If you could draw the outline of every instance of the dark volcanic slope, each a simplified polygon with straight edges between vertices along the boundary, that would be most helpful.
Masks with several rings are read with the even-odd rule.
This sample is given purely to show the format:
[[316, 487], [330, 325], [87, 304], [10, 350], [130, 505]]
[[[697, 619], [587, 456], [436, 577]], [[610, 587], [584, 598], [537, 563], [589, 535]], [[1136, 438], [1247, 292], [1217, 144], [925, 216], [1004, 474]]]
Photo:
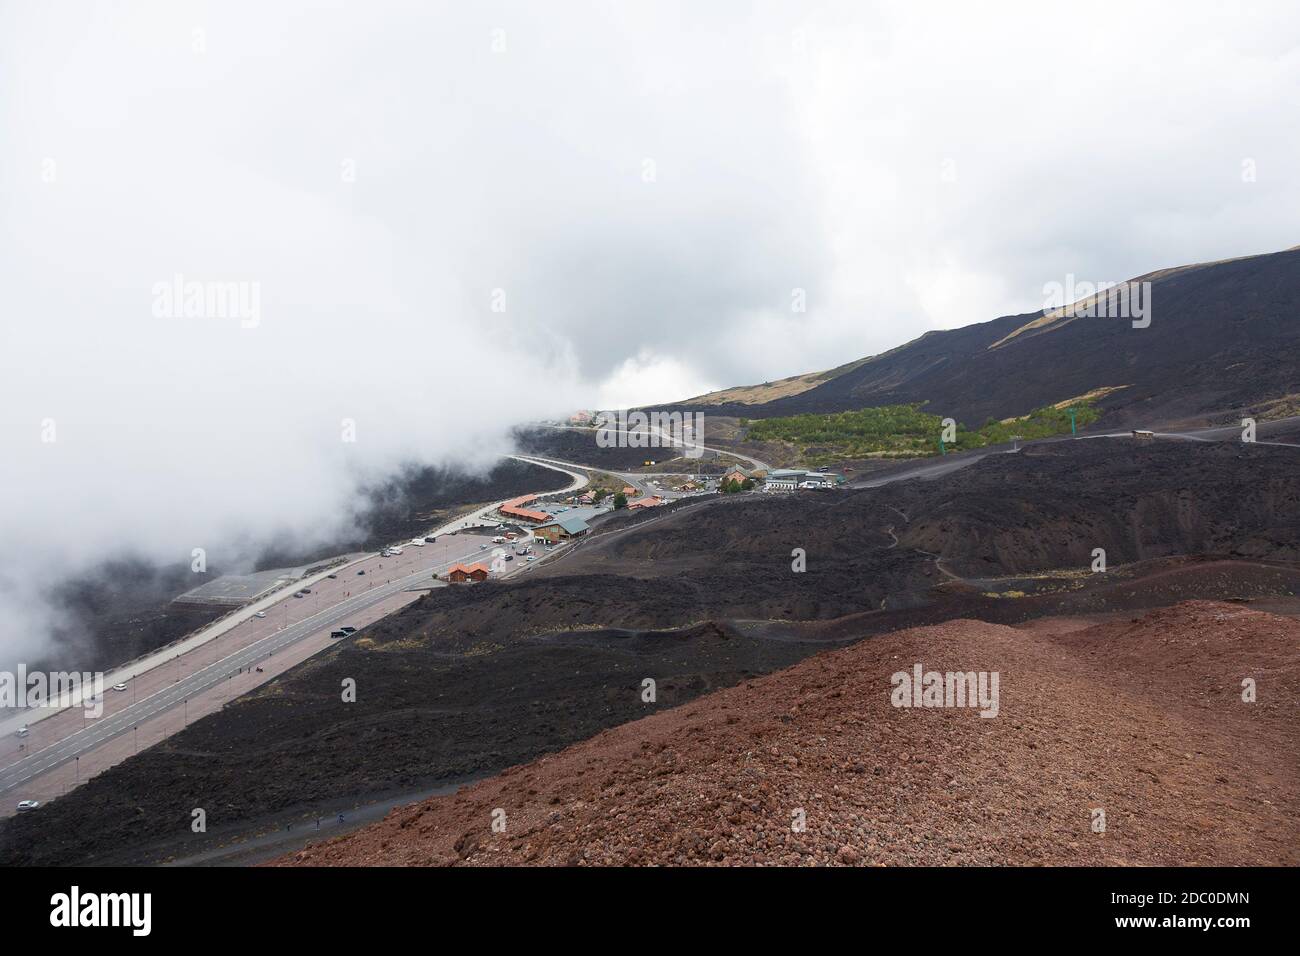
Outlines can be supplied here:
[[1300, 249], [1153, 274], [1151, 325], [1136, 330], [1127, 319], [1082, 318], [1024, 332], [998, 346], [1009, 335], [1041, 316], [1042, 312], [1000, 318], [950, 331], [934, 332], [868, 360], [807, 391], [759, 405], [700, 406], [707, 413], [753, 418], [836, 411], [897, 403], [928, 402], [927, 410], [953, 416], [972, 428], [989, 418], [1006, 418], [1108, 386], [1129, 386], [1101, 401], [1109, 424], [1154, 424], [1215, 418], [1252, 409], [1267, 400], [1300, 393], [1300, 315]]
[[[729, 629], [709, 625], [648, 635], [591, 632], [513, 641], [502, 628], [497, 645], [484, 639], [464, 654], [439, 647], [426, 632], [410, 632], [411, 641], [333, 648], [264, 688], [103, 774], [37, 813], [0, 821], [0, 865], [154, 862], [224, 844], [230, 835], [255, 821], [274, 820], [270, 828], [318, 815], [332, 817], [338, 797], [411, 790], [427, 784], [495, 772], [651, 712], [641, 699], [641, 680], [655, 678], [659, 703], [671, 705], [800, 660], [814, 647], [742, 636]], [[201, 839], [190, 833], [191, 809], [200, 805], [208, 810], [209, 835]], [[343, 704], [338, 689], [345, 676], [358, 680], [357, 703]]]
[[[678, 702], [800, 660], [832, 639], [846, 640], [960, 616], [1010, 623], [1040, 615], [1131, 608], [1192, 596], [1244, 597], [1295, 592], [1295, 571], [1268, 562], [1295, 559], [1300, 536], [1300, 450], [1196, 443], [1094, 440], [1044, 445], [1018, 455], [993, 456], [935, 482], [915, 481], [874, 490], [710, 499], [586, 540], [573, 555], [509, 584], [441, 589], [266, 686], [33, 815], [12, 820], [0, 832], [0, 863], [151, 858], [185, 841], [190, 809], [208, 806], [212, 839], [266, 815], [306, 812], [331, 799], [419, 787], [517, 764], [641, 715], [640, 679], [658, 679], [661, 703]], [[1158, 565], [1139, 574], [1121, 564], [1180, 551], [1237, 553], [1241, 560]], [[1023, 582], [961, 581], [950, 575], [1022, 574], [1057, 568], [1068, 576]], [[1113, 573], [1087, 575], [1093, 546], [1107, 547]], [[624, 637], [597, 632], [600, 628], [673, 628], [677, 633]], [[357, 679], [358, 703], [340, 703], [340, 680]], [[791, 572], [791, 550], [806, 551], [807, 572]], [[823, 629], [781, 622], [821, 620]]]
[[[1033, 445], [1017, 454], [996, 454], [940, 480], [901, 482], [878, 489], [779, 496], [746, 496], [698, 513], [687, 510], [657, 523], [652, 531], [594, 540], [568, 562], [545, 573], [553, 575], [600, 570], [650, 577], [675, 574], [684, 566], [701, 570], [722, 558], [756, 574], [762, 566], [788, 567], [791, 548], [806, 549], [810, 579], [835, 582], [845, 570], [857, 593], [869, 593], [882, 546], [897, 536], [899, 554], [918, 551], [940, 555], [947, 570], [969, 576], [1090, 567], [1093, 548], [1105, 548], [1109, 566], [1177, 554], [1215, 553], [1247, 558], [1300, 561], [1300, 449], [1237, 443], [1138, 442], [1128, 439], [1092, 439]], [[804, 580], [785, 584], [791, 594], [800, 594]]]
[[1245, 445], [1240, 443], [1135, 442], [1129, 439], [1096, 439], [1031, 446], [1018, 455], [993, 455], [942, 484], [906, 483], [884, 488], [877, 501], [903, 510], [911, 520], [898, 526], [900, 545], [941, 554], [948, 569], [969, 575], [1090, 566], [1093, 548], [1105, 548], [1109, 566], [1169, 555], [1207, 553], [1300, 562], [1300, 449]]
[[[383, 822], [285, 859], [303, 865], [509, 865], [746, 864], [947, 865], [957, 864], [1294, 865], [1300, 861], [1300, 725], [1293, 702], [1300, 689], [1300, 623], [1230, 605], [1192, 602], [1130, 622], [1076, 630], [1043, 625], [1026, 631], [966, 620], [885, 635], [605, 733], [584, 743], [447, 796], [395, 810]], [[918, 661], [926, 670], [999, 673], [998, 710], [991, 718], [967, 708], [908, 709], [891, 706], [892, 674]], [[1249, 704], [1241, 699], [1242, 675], [1255, 677], [1259, 699]], [[505, 812], [505, 832], [491, 829], [497, 808]], [[1105, 813], [1104, 833], [1093, 829], [1097, 809]], [[804, 830], [791, 826], [801, 812]]]

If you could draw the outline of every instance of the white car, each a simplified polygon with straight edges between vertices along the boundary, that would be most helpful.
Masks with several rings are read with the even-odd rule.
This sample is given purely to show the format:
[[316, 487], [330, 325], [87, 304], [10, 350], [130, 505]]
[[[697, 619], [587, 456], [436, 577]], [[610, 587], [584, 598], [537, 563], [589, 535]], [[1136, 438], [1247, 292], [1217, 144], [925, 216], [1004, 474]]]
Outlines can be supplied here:
[[254, 617], [261, 619], [265, 619], [268, 615], [265, 611], [259, 611], [255, 613]]
[[15, 735], [21, 738], [28, 736], [30, 732], [28, 727], [24, 725], [18, 728]]
[[118, 692], [122, 692], [126, 691], [127, 687], [125, 683], [120, 683], [113, 685], [113, 690]]
[[33, 800], [22, 800], [17, 805], [17, 810], [20, 812], [31, 811], [37, 809], [40, 805], [39, 801]]
[[403, 554], [403, 549], [399, 547], [395, 547], [390, 549], [390, 554], [393, 556], [397, 556]]

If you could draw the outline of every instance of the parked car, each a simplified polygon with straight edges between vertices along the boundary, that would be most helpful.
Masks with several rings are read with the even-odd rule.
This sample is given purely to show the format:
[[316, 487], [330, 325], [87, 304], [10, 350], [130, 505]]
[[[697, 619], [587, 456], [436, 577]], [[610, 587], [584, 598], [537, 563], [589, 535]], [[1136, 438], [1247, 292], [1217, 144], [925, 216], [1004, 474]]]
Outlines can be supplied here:
[[25, 725], [23, 725], [18, 728], [16, 732], [16, 736], [21, 737], [19, 738], [28, 736], [30, 732], [28, 727]]
[[366, 570], [362, 569], [356, 572], [358, 576], [361, 576], [366, 574]]
[[337, 573], [331, 573], [326, 576], [330, 579], [337, 579], [338, 576]]
[[333, 638], [342, 638], [347, 636], [346, 632], [341, 629], [336, 629], [331, 632], [330, 637]]
[[350, 635], [357, 632], [357, 628], [352, 626], [345, 626], [340, 629], [346, 634]]
[[437, 540], [436, 536], [429, 535], [424, 538], [425, 542], [429, 543], [433, 543]]
[[299, 591], [294, 593], [294, 598], [302, 599], [305, 596], [303, 592]]
[[514, 557], [513, 555], [509, 554], [508, 554], [504, 556], [504, 560], [507, 561], [512, 561]]
[[126, 691], [127, 687], [125, 683], [120, 683], [113, 685], [113, 690], [118, 692], [122, 692]]
[[308, 594], [312, 593], [311, 589], [309, 588], [303, 588], [302, 591], [303, 594]]
[[22, 800], [17, 805], [17, 809], [19, 812], [23, 812], [35, 810], [39, 808], [41, 804], [35, 800]]
[[255, 612], [254, 617], [261, 619], [268, 617], [267, 612], [263, 611]]

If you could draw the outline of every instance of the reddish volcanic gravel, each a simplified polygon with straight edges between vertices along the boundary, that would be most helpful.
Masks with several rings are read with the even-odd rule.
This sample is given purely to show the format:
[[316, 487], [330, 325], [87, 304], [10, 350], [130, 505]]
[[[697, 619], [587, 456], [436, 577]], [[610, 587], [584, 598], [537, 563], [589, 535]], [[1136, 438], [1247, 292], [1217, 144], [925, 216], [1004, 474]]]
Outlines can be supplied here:
[[[278, 865], [561, 865], [1300, 864], [1300, 715], [1300, 622], [1225, 603], [1189, 602], [1138, 617], [1091, 626], [1083, 620], [1041, 620], [1020, 629], [966, 620], [882, 635], [618, 728], [445, 797], [397, 809], [378, 824], [276, 861]], [[986, 719], [970, 708], [895, 708], [890, 675], [918, 663], [927, 670], [999, 672], [999, 714]], [[1256, 702], [1242, 701], [1244, 678], [1255, 680]], [[1093, 832], [1095, 810], [1105, 813], [1105, 833]], [[504, 832], [492, 828], [496, 810], [504, 811]], [[806, 830], [792, 827], [801, 810]]]

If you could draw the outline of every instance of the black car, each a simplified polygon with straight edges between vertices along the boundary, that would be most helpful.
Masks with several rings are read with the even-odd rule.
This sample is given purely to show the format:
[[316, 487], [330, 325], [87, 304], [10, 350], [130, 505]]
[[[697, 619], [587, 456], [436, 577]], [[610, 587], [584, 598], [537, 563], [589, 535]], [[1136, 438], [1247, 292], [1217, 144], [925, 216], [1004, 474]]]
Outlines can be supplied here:
[[303, 594], [308, 594], [312, 593], [311, 589], [309, 588], [303, 588], [302, 591]]
[[339, 629], [348, 635], [356, 633], [357, 628], [350, 626], [345, 626]]
[[363, 569], [356, 572], [358, 576], [365, 575], [366, 571]]
[[330, 635], [331, 638], [342, 638], [348, 636], [343, 629], [337, 629], [332, 631]]
[[426, 536], [424, 539], [426, 543], [433, 543], [437, 541], [436, 536]]

